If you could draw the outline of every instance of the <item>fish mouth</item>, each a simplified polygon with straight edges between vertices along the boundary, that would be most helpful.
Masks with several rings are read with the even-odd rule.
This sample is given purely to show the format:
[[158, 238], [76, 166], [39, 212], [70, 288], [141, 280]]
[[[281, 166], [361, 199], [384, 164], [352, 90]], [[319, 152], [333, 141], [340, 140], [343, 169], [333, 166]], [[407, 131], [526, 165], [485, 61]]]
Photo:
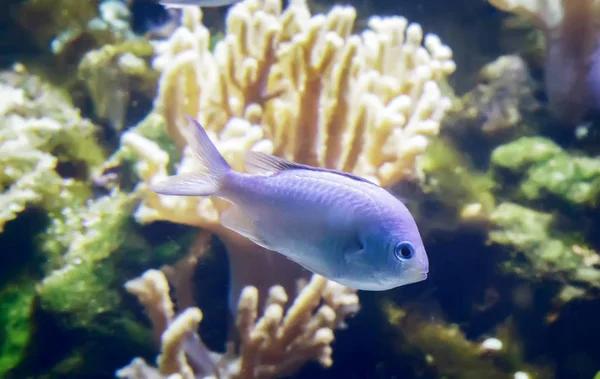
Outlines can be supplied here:
[[413, 268], [415, 269], [408, 270], [406, 273], [407, 279], [413, 279], [410, 281], [406, 281], [409, 283], [413, 283], [425, 280], [428, 276], [428, 272], [429, 272], [428, 268]]
[[415, 283], [426, 280], [428, 276], [428, 270], [420, 268], [415, 268], [407, 270], [402, 276], [401, 281], [396, 278], [389, 280], [379, 280], [378, 282], [381, 287], [390, 289], [397, 287]]
[[362, 281], [358, 283], [347, 284], [341, 283], [355, 289], [370, 291], [383, 291], [423, 281], [427, 279], [428, 275], [428, 269], [426, 268], [415, 267], [407, 270], [399, 276], [394, 276], [393, 278], [387, 277], [380, 277], [376, 275], [372, 276], [369, 281]]

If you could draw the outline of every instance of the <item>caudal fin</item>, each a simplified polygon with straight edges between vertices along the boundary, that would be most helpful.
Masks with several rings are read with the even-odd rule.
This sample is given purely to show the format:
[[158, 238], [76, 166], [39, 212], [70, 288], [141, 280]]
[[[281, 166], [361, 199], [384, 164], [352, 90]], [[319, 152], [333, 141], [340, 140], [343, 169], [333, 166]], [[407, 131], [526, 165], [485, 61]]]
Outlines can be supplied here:
[[190, 196], [207, 196], [215, 194], [221, 186], [222, 180], [231, 168], [211, 141], [209, 137], [199, 122], [189, 116], [185, 116], [189, 119], [189, 133], [185, 133], [188, 143], [199, 163], [199, 168], [198, 172], [191, 174], [170, 176], [158, 183], [150, 185], [149, 188], [154, 192], [165, 195]]

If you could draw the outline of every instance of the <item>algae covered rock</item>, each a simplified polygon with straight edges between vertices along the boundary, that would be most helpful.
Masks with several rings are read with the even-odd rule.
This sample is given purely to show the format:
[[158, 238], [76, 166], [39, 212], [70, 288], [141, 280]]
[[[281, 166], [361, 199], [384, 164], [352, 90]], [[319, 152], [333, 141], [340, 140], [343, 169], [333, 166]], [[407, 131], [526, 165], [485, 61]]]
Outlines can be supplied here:
[[386, 299], [380, 303], [385, 318], [382, 332], [391, 336], [392, 348], [397, 356], [411, 356], [409, 362], [416, 367], [414, 376], [420, 376], [425, 373], [424, 377], [473, 379], [484, 378], [493, 379], [518, 378], [520, 373], [529, 378], [553, 378], [548, 366], [540, 364], [533, 365], [527, 361], [522, 344], [514, 335], [514, 326], [510, 320], [499, 323], [494, 330], [487, 333], [487, 337], [478, 337], [468, 336], [459, 324], [446, 320], [443, 314], [439, 314], [430, 306], [426, 311], [419, 309], [423, 304], [409, 302], [402, 307]]
[[144, 99], [146, 104], [151, 104], [155, 96], [158, 72], [153, 70], [149, 61], [154, 54], [154, 50], [150, 42], [144, 39], [135, 39], [116, 44], [106, 45], [99, 49], [88, 52], [81, 61], [78, 68], [78, 77], [86, 87], [93, 104], [95, 116], [108, 121], [113, 128], [119, 131], [123, 129], [127, 113], [135, 109], [137, 103]]
[[46, 50], [50, 53], [59, 58], [58, 62], [67, 66], [77, 62], [79, 57], [87, 51], [109, 43], [115, 43], [133, 37], [128, 20], [130, 16], [128, 8], [124, 2], [116, 0], [26, 0], [13, 7], [13, 14], [21, 28], [27, 31], [28, 37], [36, 43], [42, 50]]
[[[121, 278], [123, 269], [137, 273], [139, 262], [148, 262], [145, 253], [154, 249], [133, 233], [131, 215], [137, 194], [121, 191], [115, 186], [111, 189], [99, 187], [96, 179], [102, 174], [107, 155], [98, 137], [100, 128], [82, 116], [65, 95], [51, 86], [21, 69], [0, 74], [0, 91], [4, 100], [0, 106], [0, 159], [3, 169], [0, 175], [0, 236], [3, 242], [4, 262], [0, 284], [0, 319], [5, 327], [0, 335], [0, 376], [17, 378], [49, 372], [73, 374], [81, 370], [94, 368], [86, 354], [98, 356], [103, 346], [93, 341], [103, 340], [119, 346], [115, 354], [133, 344], [136, 351], [143, 350], [142, 342], [146, 336], [141, 326], [132, 321], [133, 317], [121, 311]], [[50, 355], [44, 347], [48, 338], [61, 338]], [[21, 217], [36, 227], [26, 227], [20, 224]], [[121, 354], [127, 359], [133, 352], [128, 351]], [[23, 262], [18, 262], [18, 255], [23, 255]], [[48, 367], [40, 367], [42, 360]], [[168, 259], [163, 253], [160, 258]]]
[[531, 125], [540, 106], [534, 96], [536, 85], [529, 71], [527, 64], [521, 57], [515, 55], [500, 56], [499, 58], [483, 67], [479, 74], [478, 83], [473, 89], [457, 100], [454, 110], [444, 122], [450, 127], [446, 132], [451, 133], [460, 133], [463, 137], [466, 132], [472, 137], [477, 137], [488, 141], [490, 145], [499, 140], [505, 140], [517, 136], [529, 134], [533, 132]]
[[436, 207], [436, 219], [428, 218], [428, 225], [434, 225], [443, 229], [456, 228], [462, 223], [479, 223], [495, 207], [495, 199], [493, 193], [494, 183], [486, 173], [476, 169], [467, 157], [451, 143], [443, 139], [435, 139], [422, 157], [418, 159], [417, 165], [421, 185], [427, 193], [431, 193], [444, 207]]
[[[456, 229], [467, 224], [487, 227], [489, 214], [495, 207], [497, 190], [504, 185], [490, 174], [489, 167], [492, 151], [500, 145], [520, 137], [533, 134], [536, 128], [534, 120], [540, 106], [534, 96], [536, 85], [524, 60], [514, 54], [500, 57], [482, 68], [476, 86], [460, 98], [455, 98], [452, 109], [444, 119], [440, 137], [432, 142], [424, 155], [419, 158], [418, 165], [419, 178], [424, 191], [433, 194], [443, 205], [436, 208], [436, 219], [443, 218], [440, 224]], [[432, 218], [427, 218], [427, 225], [432, 223]]]
[[82, 117], [63, 94], [37, 78], [15, 72], [7, 72], [0, 81], [0, 96], [4, 99], [0, 107], [0, 163], [4, 169], [0, 173], [0, 233], [6, 222], [13, 219], [28, 206], [37, 206], [50, 211], [59, 210], [65, 207], [73, 197], [86, 198], [90, 195], [89, 185], [83, 184], [91, 172], [105, 160], [105, 153], [95, 139], [99, 130], [97, 126]]
[[501, 146], [493, 151], [491, 159], [493, 166], [497, 169], [504, 170], [518, 177], [518, 193], [528, 200], [558, 199], [567, 203], [572, 206], [596, 207], [600, 199], [600, 159], [574, 155], [569, 153], [547, 138], [541, 137], [525, 137]]
[[125, 238], [127, 219], [131, 211], [131, 196], [114, 190], [110, 195], [91, 201], [82, 203], [62, 210], [62, 217], [53, 215], [48, 231], [42, 238], [42, 249], [51, 258], [47, 266], [56, 267], [42, 281], [37, 288], [41, 307], [55, 313], [66, 314], [72, 317], [72, 326], [88, 327], [93, 320], [94, 316], [116, 307], [119, 301], [118, 291], [107, 290], [107, 284], [116, 282], [114, 267], [110, 267], [110, 262], [106, 262], [107, 258], [121, 246]]
[[[73, 204], [85, 202], [92, 194], [88, 178], [94, 168], [104, 161], [104, 151], [96, 141], [97, 126], [80, 116], [64, 95], [36, 77], [25, 74], [23, 67], [15, 71], [4, 72], [0, 77], [0, 96], [4, 99], [0, 107], [0, 163], [3, 169], [0, 175], [0, 233], [2, 237], [8, 222], [12, 222], [28, 209], [37, 209], [54, 218], [53, 223], [66, 217]], [[33, 326], [32, 315], [34, 308], [35, 284], [44, 270], [42, 263], [62, 254], [62, 249], [48, 250], [41, 252], [19, 251], [9, 240], [6, 254], [21, 254], [31, 262], [21, 262], [26, 266], [37, 266], [22, 270], [16, 266], [4, 269], [6, 275], [0, 283], [0, 298], [3, 305], [0, 315], [6, 327], [0, 340], [2, 355], [0, 362], [0, 375], [13, 367], [23, 358], [22, 354], [28, 345]], [[4, 265], [11, 265], [16, 260], [12, 257], [6, 257]], [[21, 229], [22, 238], [32, 238], [27, 230]], [[40, 232], [49, 237], [44, 230], [44, 222], [40, 222]], [[59, 240], [67, 236], [52, 235]], [[33, 249], [38, 247], [31, 246], [20, 248]]]
[[560, 226], [553, 214], [534, 210], [517, 204], [506, 202], [499, 205], [491, 215], [491, 221], [496, 225], [489, 233], [490, 242], [503, 245], [509, 248], [512, 254], [512, 259], [505, 261], [503, 268], [520, 276], [535, 280], [541, 279], [552, 280], [559, 280], [563, 285], [559, 297], [563, 302], [586, 295], [587, 290], [593, 288], [600, 288], [600, 270], [596, 267], [600, 261], [598, 253], [586, 245], [585, 239], [579, 234], [562, 231]]
[[0, 377], [21, 362], [25, 355], [33, 333], [30, 320], [30, 316], [34, 301], [35, 295], [35, 287], [31, 281], [19, 281], [0, 289], [0, 304], [2, 304], [2, 309], [0, 312], [0, 323], [4, 326], [0, 332]]

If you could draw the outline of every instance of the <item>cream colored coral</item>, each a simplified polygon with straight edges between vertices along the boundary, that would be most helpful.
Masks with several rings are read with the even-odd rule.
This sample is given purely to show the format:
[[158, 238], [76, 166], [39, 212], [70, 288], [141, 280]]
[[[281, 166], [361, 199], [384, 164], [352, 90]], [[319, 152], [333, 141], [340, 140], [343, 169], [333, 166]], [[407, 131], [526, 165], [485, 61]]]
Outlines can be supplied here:
[[[258, 293], [254, 287], [246, 287], [241, 295], [237, 323], [242, 343], [240, 358], [240, 377], [279, 377], [293, 372], [308, 360], [315, 359], [326, 368], [332, 364], [330, 345], [334, 338], [333, 330], [348, 316], [358, 311], [358, 297], [352, 290], [314, 274], [312, 279], [302, 290], [286, 313], [283, 312], [287, 297], [283, 288], [277, 286], [271, 288], [263, 316], [257, 320]], [[319, 306], [320, 299], [324, 299], [324, 304]], [[251, 372], [254, 374], [245, 376], [244, 372]], [[318, 307], [316, 314], [312, 311]]]
[[[216, 376], [220, 378], [273, 378], [292, 373], [309, 360], [315, 360], [327, 367], [332, 365], [330, 344], [334, 341], [333, 329], [341, 325], [346, 318], [358, 311], [358, 298], [354, 291], [314, 274], [312, 279], [300, 292], [286, 312], [284, 308], [288, 300], [285, 290], [279, 286], [271, 287], [263, 315], [258, 316], [258, 290], [254, 287], [245, 287], [240, 297], [236, 324], [240, 338], [240, 352], [238, 357], [232, 351], [222, 356], [210, 354], [215, 360]], [[179, 375], [183, 378], [193, 378], [195, 374], [187, 361], [183, 348], [184, 336], [194, 332], [202, 318], [202, 314], [198, 308], [188, 308], [173, 319], [173, 305], [169, 297], [169, 286], [161, 271], [149, 270], [140, 277], [126, 283], [126, 289], [140, 299], [155, 327], [161, 336], [161, 353], [158, 359], [159, 369], [162, 375]], [[131, 378], [143, 372], [155, 374], [142, 360], [134, 359], [128, 369], [119, 369], [119, 377]]]
[[169, 285], [163, 273], [157, 270], [148, 270], [140, 277], [126, 282], [124, 286], [127, 291], [136, 296], [145, 309], [156, 330], [164, 331], [171, 322], [174, 316], [173, 305], [169, 296]]
[[[235, 169], [242, 170], [244, 153], [250, 149], [278, 155], [298, 162], [352, 172], [384, 185], [389, 185], [413, 174], [415, 159], [426, 149], [430, 137], [438, 133], [441, 118], [450, 105], [450, 99], [441, 94], [440, 85], [455, 69], [451, 50], [435, 35], [424, 35], [420, 26], [400, 17], [373, 17], [369, 22], [369, 29], [358, 35], [351, 34], [356, 13], [352, 7], [335, 6], [329, 13], [311, 16], [305, 0], [293, 0], [283, 12], [280, 0], [245, 0], [232, 7], [228, 15], [226, 36], [216, 46], [213, 53], [209, 49], [210, 33], [203, 25], [201, 9], [187, 8], [183, 11], [182, 24], [167, 42], [157, 44], [154, 66], [162, 72], [155, 110], [164, 116], [168, 133], [181, 149], [185, 149], [186, 114], [199, 119], [220, 151]], [[163, 219], [201, 226], [218, 225], [218, 215], [226, 205], [202, 198], [173, 199], [146, 193], [138, 217], [143, 222]], [[166, 163], [159, 152], [149, 154], [141, 137], [133, 131], [123, 137], [123, 143], [141, 156], [145, 166], [144, 181], [149, 182], [162, 179], [166, 174]], [[193, 172], [194, 162], [186, 148], [178, 172]]]
[[[155, 335], [160, 336], [161, 352], [157, 360], [160, 372], [164, 375], [177, 375], [184, 379], [191, 379], [195, 378], [192, 368], [188, 365], [183, 346], [185, 337], [190, 333], [194, 333], [202, 319], [202, 312], [196, 308], [188, 308], [174, 318], [173, 304], [169, 295], [169, 285], [163, 273], [158, 270], [148, 270], [141, 277], [125, 282], [125, 289], [139, 298], [153, 324]], [[133, 370], [122, 370], [122, 377], [133, 377]], [[132, 362], [132, 367], [142, 367], [145, 363], [137, 359]]]
[[184, 345], [185, 339], [189, 333], [194, 333], [202, 319], [202, 314], [200, 310], [196, 308], [188, 308], [176, 317], [162, 335], [161, 340], [161, 353], [157, 359], [160, 370], [167, 375], [180, 374], [183, 379], [194, 379], [195, 377], [193, 370], [188, 364], [185, 354]]

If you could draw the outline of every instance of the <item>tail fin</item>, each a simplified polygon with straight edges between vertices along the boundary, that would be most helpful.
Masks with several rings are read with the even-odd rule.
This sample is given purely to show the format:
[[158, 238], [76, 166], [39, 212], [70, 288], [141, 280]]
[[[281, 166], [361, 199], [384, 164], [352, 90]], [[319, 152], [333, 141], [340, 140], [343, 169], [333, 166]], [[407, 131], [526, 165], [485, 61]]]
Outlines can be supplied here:
[[171, 176], [160, 182], [149, 186], [152, 191], [164, 195], [191, 196], [207, 196], [214, 195], [220, 188], [222, 180], [231, 168], [214, 145], [199, 122], [189, 116], [185, 116], [189, 119], [190, 132], [186, 136], [189, 146], [198, 160], [200, 165], [200, 169], [198, 173], [183, 175], [179, 175]]

